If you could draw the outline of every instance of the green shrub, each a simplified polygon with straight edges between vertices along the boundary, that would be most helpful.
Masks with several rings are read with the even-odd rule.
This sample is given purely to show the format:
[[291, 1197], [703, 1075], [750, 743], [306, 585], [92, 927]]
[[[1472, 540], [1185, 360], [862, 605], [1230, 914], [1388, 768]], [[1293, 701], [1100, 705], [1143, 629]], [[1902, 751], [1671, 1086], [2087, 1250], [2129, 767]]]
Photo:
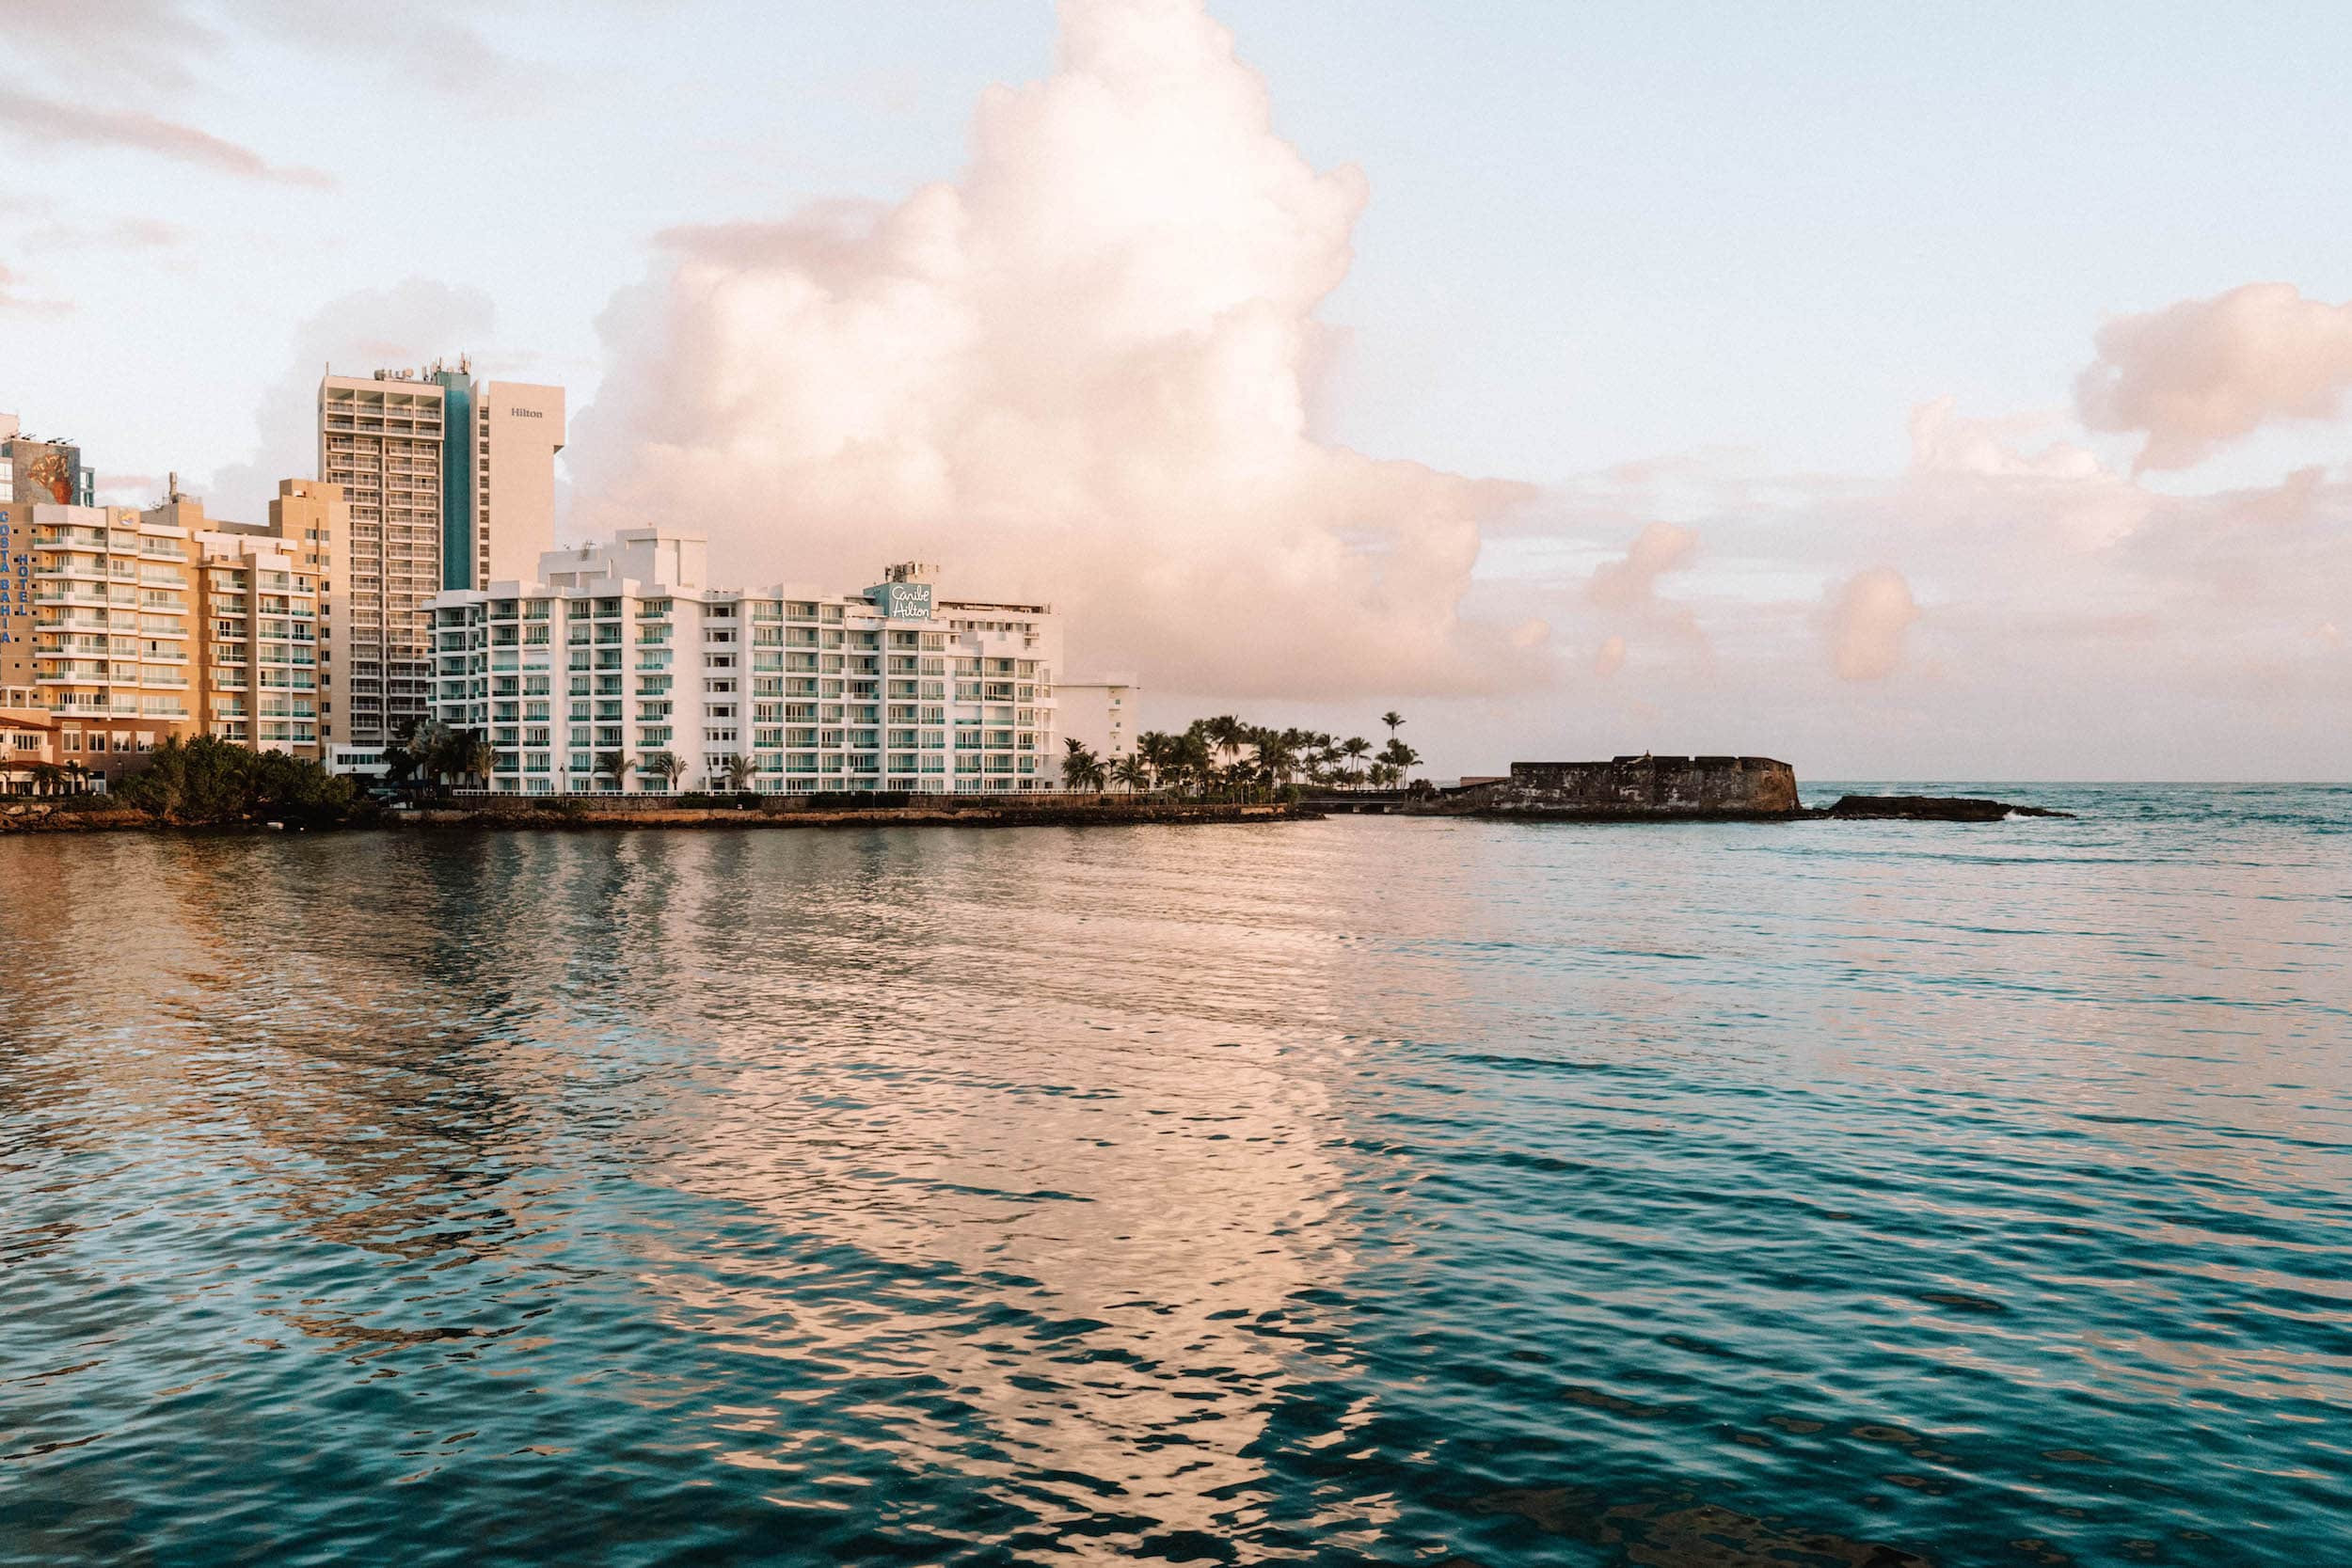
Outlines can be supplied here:
[[121, 782], [114, 799], [161, 818], [193, 826], [268, 819], [303, 827], [342, 823], [353, 814], [358, 793], [352, 779], [328, 773], [319, 762], [280, 752], [257, 752], [208, 736], [186, 741], [168, 739], [151, 754], [146, 767]]

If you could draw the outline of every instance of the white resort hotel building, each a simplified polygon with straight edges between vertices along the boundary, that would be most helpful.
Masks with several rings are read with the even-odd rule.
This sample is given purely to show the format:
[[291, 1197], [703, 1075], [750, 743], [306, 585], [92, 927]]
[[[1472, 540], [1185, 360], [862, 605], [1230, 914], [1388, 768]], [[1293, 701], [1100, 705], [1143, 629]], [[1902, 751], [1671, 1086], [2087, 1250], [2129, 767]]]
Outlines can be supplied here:
[[[433, 595], [434, 717], [451, 728], [486, 733], [495, 756], [491, 788], [515, 793], [727, 789], [734, 757], [752, 764], [751, 787], [762, 792], [887, 791], [988, 793], [1057, 788], [1059, 753], [1053, 679], [1061, 656], [1061, 626], [1047, 605], [950, 600], [936, 594], [934, 568], [914, 562], [889, 567], [882, 583], [854, 594], [822, 594], [802, 588], [721, 589], [707, 584], [704, 538], [647, 528], [622, 532], [613, 543], [543, 554], [536, 581], [502, 581]], [[605, 768], [616, 752], [627, 764], [618, 784]]]

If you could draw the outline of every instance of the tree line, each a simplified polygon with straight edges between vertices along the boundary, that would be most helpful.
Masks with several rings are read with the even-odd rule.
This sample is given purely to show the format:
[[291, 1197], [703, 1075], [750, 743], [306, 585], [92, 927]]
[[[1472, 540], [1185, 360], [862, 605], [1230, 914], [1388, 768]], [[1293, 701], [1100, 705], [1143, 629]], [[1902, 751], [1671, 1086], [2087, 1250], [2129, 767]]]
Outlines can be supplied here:
[[1137, 736], [1133, 753], [1108, 764], [1076, 736], [1066, 739], [1061, 777], [1067, 789], [1085, 792], [1116, 787], [1132, 793], [1167, 792], [1213, 799], [1255, 800], [1302, 784], [1324, 788], [1392, 788], [1401, 785], [1422, 758], [1397, 733], [1406, 721], [1393, 709], [1379, 718], [1390, 733], [1388, 742], [1377, 750], [1363, 736], [1338, 738], [1327, 733], [1254, 725], [1232, 714], [1196, 720], [1181, 732], [1146, 731]]
[[[1133, 753], [1109, 764], [1076, 737], [1067, 738], [1061, 767], [1063, 787], [1074, 791], [1168, 792], [1212, 799], [1254, 799], [1301, 784], [1321, 788], [1395, 788], [1422, 759], [1397, 733], [1406, 721], [1393, 709], [1379, 717], [1390, 736], [1380, 748], [1359, 736], [1341, 739], [1327, 733], [1254, 725], [1232, 714], [1195, 720], [1182, 732], [1143, 732]], [[486, 735], [425, 720], [405, 726], [384, 750], [388, 782], [394, 785], [458, 784], [488, 788], [496, 755]], [[674, 793], [691, 768], [673, 752], [657, 751], [636, 759], [622, 751], [602, 751], [596, 754], [595, 773], [618, 792], [633, 768], [661, 779]], [[726, 789], [751, 791], [756, 777], [754, 760], [739, 752], [723, 763]]]
[[151, 752], [145, 767], [119, 783], [111, 799], [169, 821], [190, 825], [215, 825], [272, 819], [295, 827], [327, 826], [348, 820], [358, 801], [358, 788], [350, 778], [330, 773], [319, 761], [278, 752], [257, 751], [206, 735], [190, 739], [167, 738]]
[[[497, 754], [487, 735], [481, 731], [454, 728], [428, 719], [404, 724], [384, 751], [387, 782], [396, 786], [453, 784], [488, 789]], [[632, 769], [663, 779], [673, 793], [691, 768], [685, 759], [667, 750], [650, 752], [638, 758], [619, 749], [596, 752], [594, 775], [609, 782], [613, 791], [622, 791]], [[739, 754], [728, 758], [723, 769], [730, 789], [749, 791], [756, 772], [752, 758]]]

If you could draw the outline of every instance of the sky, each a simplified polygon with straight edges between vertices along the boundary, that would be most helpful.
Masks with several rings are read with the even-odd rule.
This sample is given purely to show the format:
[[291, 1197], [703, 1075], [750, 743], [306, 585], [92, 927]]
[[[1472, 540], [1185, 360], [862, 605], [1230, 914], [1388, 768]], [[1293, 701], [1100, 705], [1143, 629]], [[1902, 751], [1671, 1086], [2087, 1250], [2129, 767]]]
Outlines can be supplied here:
[[293, 0], [10, 0], [0, 39], [0, 408], [81, 443], [110, 500], [151, 499], [169, 470], [221, 515], [257, 517], [276, 478], [310, 472], [316, 376], [469, 353], [483, 374], [565, 386], [564, 543], [654, 520], [708, 532], [723, 578], [854, 586], [908, 556], [941, 562], [949, 591], [1046, 596], [1070, 616], [1073, 673], [1134, 672], [1155, 724], [1216, 711], [1373, 737], [1392, 706], [1436, 776], [1637, 750], [1772, 754], [1811, 779], [2352, 778], [2352, 162], [2341, 157], [2352, 12], [2337, 8], [1467, 5], [1288, 0], [881, 0], [659, 6], [644, 0], [327, 8]]

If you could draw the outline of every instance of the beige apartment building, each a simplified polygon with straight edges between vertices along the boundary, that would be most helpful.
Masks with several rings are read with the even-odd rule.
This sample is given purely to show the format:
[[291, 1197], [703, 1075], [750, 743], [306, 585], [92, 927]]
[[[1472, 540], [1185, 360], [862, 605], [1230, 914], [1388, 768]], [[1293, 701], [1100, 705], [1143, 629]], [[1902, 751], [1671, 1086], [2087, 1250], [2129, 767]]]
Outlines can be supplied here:
[[337, 682], [331, 717], [336, 741], [375, 748], [431, 710], [431, 637], [425, 601], [440, 591], [469, 589], [501, 570], [519, 578], [553, 542], [553, 457], [564, 445], [564, 399], [562, 388], [473, 380], [467, 361], [452, 371], [437, 363], [420, 371], [378, 371], [367, 376], [326, 374], [319, 392], [319, 475], [342, 489], [349, 530], [326, 573], [336, 630]]
[[280, 751], [315, 759], [322, 754], [318, 631], [319, 578], [302, 568], [281, 543], [258, 531], [201, 533], [202, 701], [205, 731], [217, 738], [260, 751]]
[[317, 733], [322, 758], [330, 747], [345, 737], [349, 699], [348, 663], [340, 646], [340, 563], [345, 560], [350, 531], [349, 509], [340, 486], [325, 481], [290, 479], [279, 482], [278, 494], [269, 502], [266, 536], [280, 543], [296, 572], [310, 576], [316, 582], [316, 653], [319, 693]]
[[332, 487], [314, 481], [282, 481], [266, 526], [207, 518], [201, 500], [179, 493], [175, 480], [166, 500], [142, 514], [142, 519], [180, 530], [191, 540], [197, 601], [198, 695], [200, 732], [252, 749], [280, 751], [319, 759], [325, 754], [331, 677], [324, 605], [326, 572], [341, 520]]
[[35, 681], [35, 591], [32, 578], [36, 544], [30, 508], [37, 504], [85, 505], [90, 503], [94, 476], [81, 462], [79, 449], [68, 442], [43, 439], [23, 434], [18, 416], [0, 412], [0, 707], [30, 707]]
[[192, 736], [200, 724], [200, 695], [190, 647], [196, 591], [193, 542], [185, 529], [130, 508], [36, 503], [32, 508], [35, 642], [32, 704], [56, 729], [56, 757], [112, 781], [165, 737]]

